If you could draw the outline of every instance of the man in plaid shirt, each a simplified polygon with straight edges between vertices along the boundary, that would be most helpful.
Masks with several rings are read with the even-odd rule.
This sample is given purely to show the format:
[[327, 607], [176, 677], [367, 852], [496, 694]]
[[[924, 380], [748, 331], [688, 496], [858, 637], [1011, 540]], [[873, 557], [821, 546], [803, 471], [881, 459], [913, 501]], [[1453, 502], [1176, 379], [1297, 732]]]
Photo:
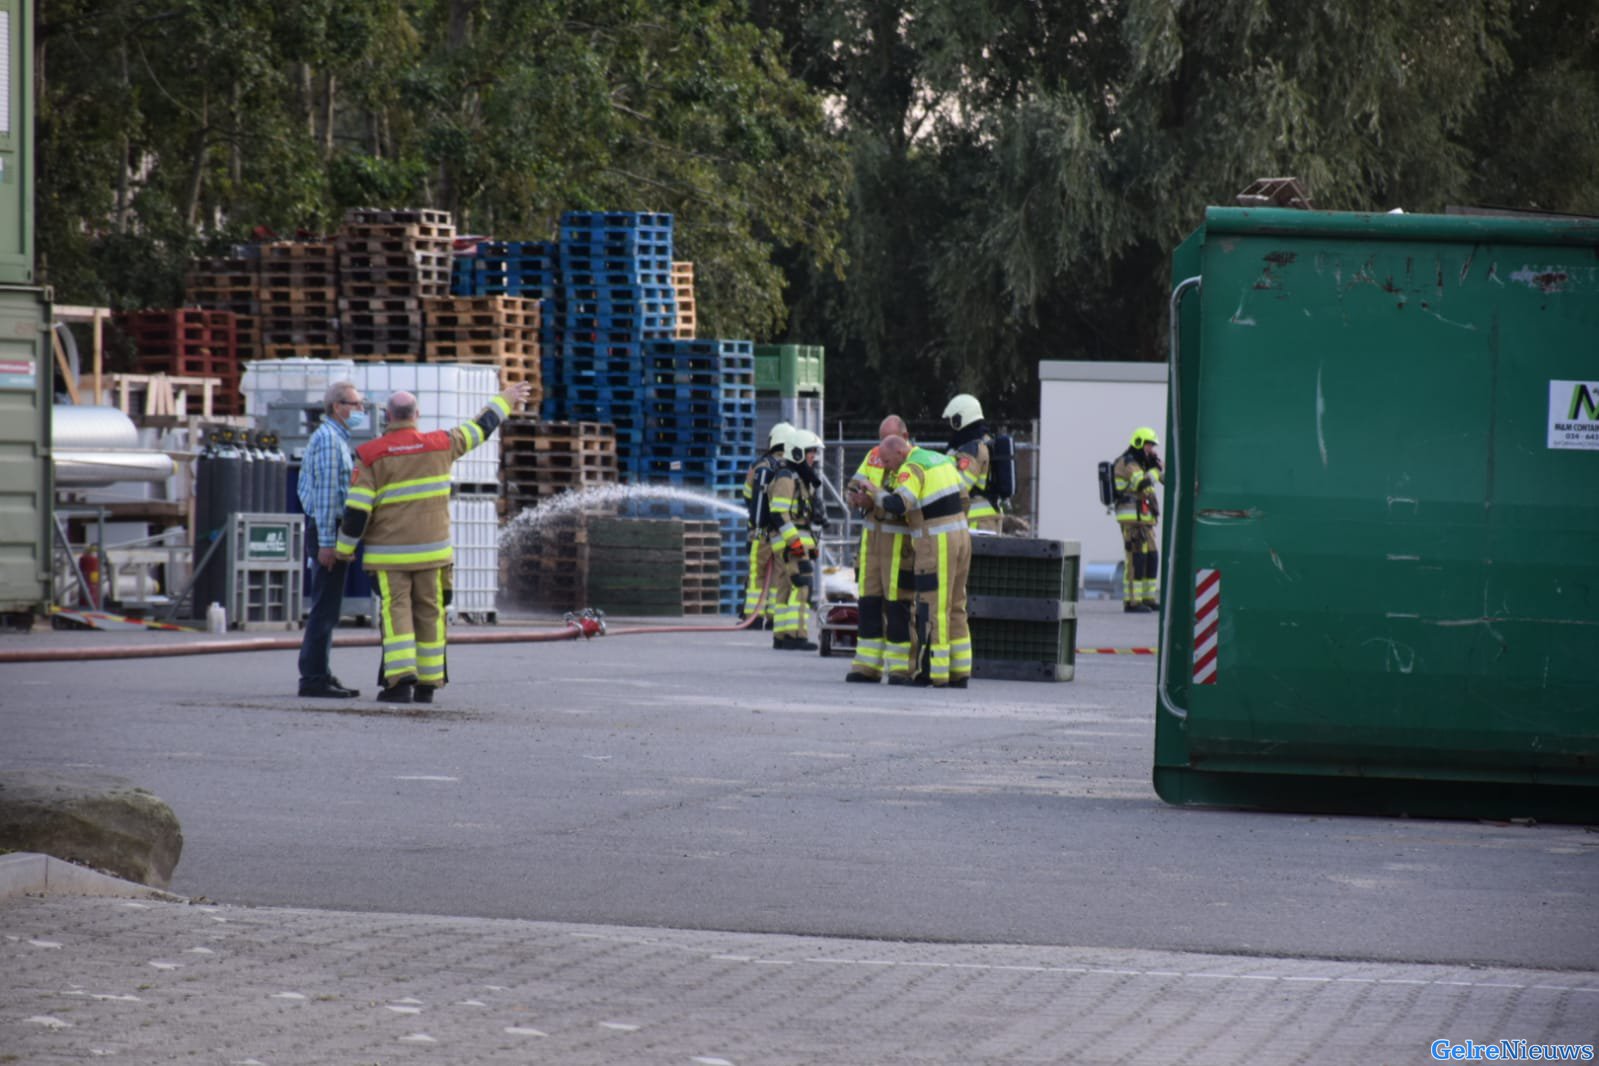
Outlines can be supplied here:
[[307, 517], [306, 542], [312, 559], [312, 605], [307, 618], [299, 661], [299, 693], [300, 697], [355, 698], [360, 692], [344, 686], [331, 672], [330, 661], [333, 634], [340, 618], [348, 562], [337, 560], [335, 547], [353, 472], [350, 430], [364, 428], [366, 416], [360, 391], [349, 380], [330, 384], [324, 399], [324, 418], [305, 448], [298, 483], [298, 496]]

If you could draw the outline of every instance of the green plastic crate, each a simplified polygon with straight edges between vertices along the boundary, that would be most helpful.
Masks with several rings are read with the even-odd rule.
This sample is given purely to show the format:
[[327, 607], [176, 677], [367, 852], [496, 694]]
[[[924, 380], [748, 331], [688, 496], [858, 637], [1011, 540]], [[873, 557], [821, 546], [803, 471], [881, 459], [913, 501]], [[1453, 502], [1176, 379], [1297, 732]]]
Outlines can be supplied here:
[[755, 387], [758, 392], [776, 392], [785, 397], [820, 394], [824, 388], [825, 347], [819, 346], [784, 344], [755, 345]]

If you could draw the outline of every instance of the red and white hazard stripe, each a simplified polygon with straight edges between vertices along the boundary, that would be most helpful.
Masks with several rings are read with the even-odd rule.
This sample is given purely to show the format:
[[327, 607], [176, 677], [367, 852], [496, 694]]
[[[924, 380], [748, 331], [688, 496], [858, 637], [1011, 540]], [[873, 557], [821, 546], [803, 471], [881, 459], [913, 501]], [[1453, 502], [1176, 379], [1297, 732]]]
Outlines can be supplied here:
[[1194, 610], [1193, 669], [1193, 683], [1208, 685], [1216, 683], [1220, 592], [1220, 572], [1213, 569], [1196, 570]]

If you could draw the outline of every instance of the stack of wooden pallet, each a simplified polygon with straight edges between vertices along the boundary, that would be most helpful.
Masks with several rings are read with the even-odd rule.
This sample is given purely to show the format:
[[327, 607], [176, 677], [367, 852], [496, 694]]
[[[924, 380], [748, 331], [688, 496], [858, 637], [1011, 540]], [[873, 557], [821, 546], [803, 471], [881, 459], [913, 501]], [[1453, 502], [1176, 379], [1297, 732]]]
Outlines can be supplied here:
[[720, 609], [721, 566], [720, 562], [722, 534], [720, 524], [715, 521], [683, 521], [683, 543], [682, 610], [683, 614], [718, 614]]
[[220, 380], [211, 406], [215, 414], [235, 415], [243, 412], [239, 383], [241, 374], [236, 348], [236, 320], [233, 312], [187, 309], [120, 312], [115, 320], [136, 351], [136, 370], [142, 374], [164, 374], [169, 376]]
[[257, 245], [258, 290], [261, 354], [268, 358], [335, 358], [339, 348], [339, 325], [337, 315], [337, 263], [333, 244], [325, 241], [278, 241]]
[[343, 351], [348, 357], [389, 361], [415, 361], [423, 350], [424, 328], [421, 300], [448, 295], [455, 230], [449, 212], [427, 209], [384, 210], [376, 209], [350, 209], [336, 238], [340, 281], [338, 309], [343, 329]]
[[452, 362], [491, 365], [499, 367], [501, 388], [517, 382], [528, 382], [533, 389], [526, 406], [536, 412], [543, 396], [540, 362], [540, 313], [538, 300], [503, 296], [429, 298], [423, 301], [425, 353], [429, 362]]
[[585, 605], [588, 564], [586, 517], [579, 509], [550, 518], [536, 525], [515, 529], [512, 537], [502, 541], [501, 556], [503, 568], [502, 583], [516, 600], [528, 607], [559, 612], [578, 609]]
[[242, 360], [254, 359], [261, 355], [258, 293], [259, 281], [258, 260], [243, 256], [197, 258], [191, 262], [191, 268], [185, 275], [185, 306], [208, 310], [229, 311], [235, 314], [237, 356]]
[[502, 427], [501, 457], [506, 519], [559, 494], [618, 482], [619, 477], [614, 429], [607, 424], [588, 422], [534, 422], [530, 419], [512, 418]]
[[687, 261], [672, 261], [671, 282], [675, 293], [676, 313], [676, 322], [672, 336], [677, 339], [694, 339], [696, 335], [696, 319], [694, 293], [694, 263]]

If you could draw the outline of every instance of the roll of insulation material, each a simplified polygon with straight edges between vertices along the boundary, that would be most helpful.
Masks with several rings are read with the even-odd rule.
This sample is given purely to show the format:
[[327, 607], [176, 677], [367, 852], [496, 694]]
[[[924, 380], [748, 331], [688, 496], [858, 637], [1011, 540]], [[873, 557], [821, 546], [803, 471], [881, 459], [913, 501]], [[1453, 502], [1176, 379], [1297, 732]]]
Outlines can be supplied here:
[[82, 451], [112, 449], [138, 449], [140, 444], [138, 429], [127, 415], [115, 407], [99, 405], [54, 405], [52, 412], [52, 426], [51, 443], [53, 448], [71, 451]]
[[52, 452], [55, 484], [59, 487], [97, 487], [124, 481], [159, 481], [171, 476], [174, 468], [173, 460], [162, 452], [141, 448], [138, 429], [126, 414], [114, 407], [90, 405], [55, 405], [52, 411]]
[[57, 487], [100, 487], [122, 482], [146, 482], [163, 481], [174, 473], [173, 459], [162, 452], [137, 449], [65, 450], [54, 451], [54, 480]]

